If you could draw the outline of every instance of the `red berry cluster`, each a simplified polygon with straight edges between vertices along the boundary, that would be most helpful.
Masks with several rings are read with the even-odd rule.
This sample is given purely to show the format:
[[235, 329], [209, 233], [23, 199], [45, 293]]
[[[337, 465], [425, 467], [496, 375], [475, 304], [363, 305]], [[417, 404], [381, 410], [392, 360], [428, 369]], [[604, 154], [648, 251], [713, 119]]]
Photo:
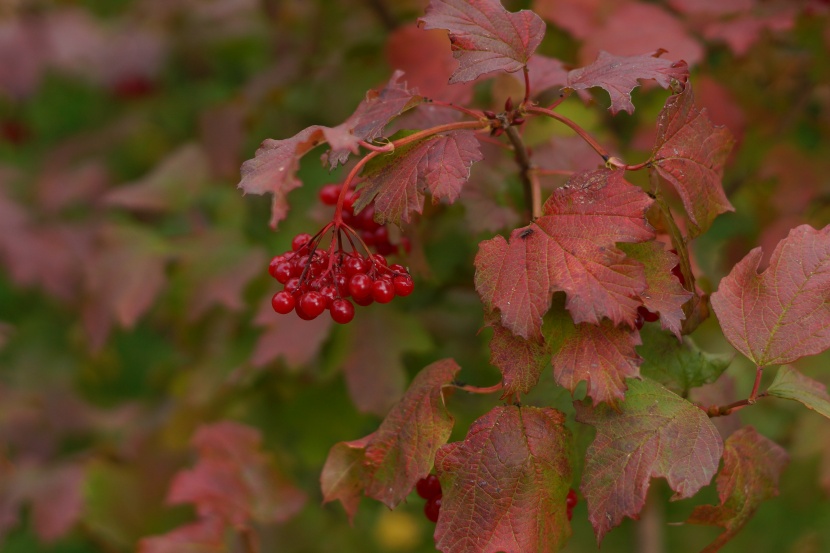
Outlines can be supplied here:
[[416, 490], [419, 496], [426, 500], [424, 511], [426, 518], [432, 522], [437, 522], [440, 510], [442, 499], [442, 491], [439, 479], [436, 475], [431, 474], [426, 477], [419, 480], [416, 484]]
[[566, 510], [568, 521], [572, 521], [573, 511], [578, 502], [578, 498], [576, 493], [574, 489], [569, 489], [566, 500]]
[[[385, 257], [380, 254], [362, 255], [353, 248], [351, 252], [344, 252], [341, 248], [341, 229], [330, 223], [315, 237], [305, 234], [296, 235], [292, 242], [292, 250], [272, 258], [269, 267], [270, 275], [285, 287], [272, 297], [272, 307], [277, 313], [287, 314], [293, 311], [303, 320], [313, 320], [327, 310], [336, 323], [345, 324], [354, 318], [354, 303], [365, 307], [374, 302], [387, 304], [396, 296], [408, 296], [414, 290], [414, 283], [406, 268], [398, 264], [388, 265]], [[328, 251], [322, 251], [316, 247], [329, 229], [333, 229], [336, 237]], [[349, 240], [348, 232], [355, 232], [344, 225]]]
[[[373, 202], [356, 214], [354, 212], [354, 204], [360, 192], [349, 191], [346, 195], [342, 213], [343, 222], [356, 231], [363, 243], [378, 253], [385, 256], [398, 254], [401, 249], [408, 254], [410, 247], [407, 237], [402, 237], [400, 244], [391, 244], [387, 226], [378, 223], [374, 220], [375, 210]], [[329, 206], [337, 205], [342, 186], [337, 184], [333, 184], [322, 187], [318, 195], [322, 204]]]

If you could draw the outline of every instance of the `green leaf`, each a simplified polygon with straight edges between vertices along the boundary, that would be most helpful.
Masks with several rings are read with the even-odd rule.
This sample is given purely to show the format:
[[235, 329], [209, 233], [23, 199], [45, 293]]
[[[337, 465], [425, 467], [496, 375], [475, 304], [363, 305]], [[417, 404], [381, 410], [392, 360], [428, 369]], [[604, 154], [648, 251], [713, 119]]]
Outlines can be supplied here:
[[767, 390], [768, 395], [776, 397], [798, 401], [810, 409], [815, 411], [830, 419], [830, 397], [824, 384], [803, 375], [790, 366], [784, 365], [779, 369], [773, 382]]
[[640, 332], [643, 344], [636, 349], [644, 361], [640, 367], [641, 374], [655, 380], [679, 395], [683, 395], [693, 388], [714, 382], [724, 372], [731, 362], [731, 356], [709, 354], [700, 350], [690, 338], [684, 338], [681, 342], [671, 333], [659, 330], [647, 324]]

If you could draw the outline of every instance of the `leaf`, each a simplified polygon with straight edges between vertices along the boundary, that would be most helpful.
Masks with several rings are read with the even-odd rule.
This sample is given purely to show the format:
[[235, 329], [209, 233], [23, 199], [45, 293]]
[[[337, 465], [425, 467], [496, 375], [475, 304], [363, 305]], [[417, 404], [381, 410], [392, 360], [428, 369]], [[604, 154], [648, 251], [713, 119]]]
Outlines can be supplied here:
[[714, 553], [730, 540], [750, 519], [763, 501], [778, 495], [778, 484], [780, 475], [789, 460], [789, 456], [783, 448], [756, 432], [752, 426], [746, 426], [732, 434], [725, 443], [723, 468], [717, 478], [717, 486], [720, 504], [716, 506], [708, 505], [696, 506], [686, 523], [721, 526], [726, 530], [701, 553]]
[[300, 160], [308, 151], [325, 142], [331, 146], [329, 161], [332, 168], [347, 160], [349, 152], [357, 153], [359, 140], [371, 140], [379, 136], [387, 123], [404, 110], [414, 106], [421, 99], [397, 82], [403, 73], [395, 72], [386, 87], [380, 92], [369, 92], [354, 114], [338, 127], [310, 126], [289, 139], [279, 140], [266, 139], [257, 151], [254, 158], [243, 163], [241, 170], [242, 178], [238, 186], [246, 193], [261, 194], [272, 193], [272, 214], [270, 224], [273, 228], [286, 217], [289, 207], [286, 194], [302, 184], [296, 176]]
[[592, 398], [594, 402], [612, 402], [623, 399], [625, 395], [627, 378], [639, 378], [640, 373], [638, 367], [642, 361], [634, 348], [641, 343], [637, 330], [615, 327], [609, 320], [604, 320], [598, 325], [584, 323], [575, 325], [570, 317], [563, 308], [551, 310], [553, 324], [545, 327], [545, 333], [552, 356], [551, 362], [556, 382], [573, 393], [581, 381], [587, 381], [587, 396]]
[[682, 306], [695, 295], [684, 289], [677, 278], [670, 272], [678, 263], [678, 257], [665, 249], [661, 243], [654, 241], [635, 244], [621, 244], [620, 248], [628, 257], [641, 263], [645, 270], [647, 288], [641, 296], [644, 306], [652, 312], [659, 313], [662, 328], [672, 331], [680, 340], [681, 325], [685, 317]]
[[545, 32], [545, 24], [539, 16], [525, 9], [515, 13], [508, 12], [497, 0], [431, 0], [423, 17], [419, 19], [425, 29], [448, 29], [454, 57], [458, 60], [459, 66], [450, 78], [450, 84], [474, 80], [481, 75], [495, 71], [516, 72], [524, 67], [541, 42]]
[[429, 351], [432, 344], [429, 336], [419, 322], [409, 315], [389, 309], [377, 309], [361, 313], [343, 331], [348, 332], [348, 353], [342, 364], [349, 395], [359, 411], [384, 416], [400, 397], [405, 387], [407, 377], [402, 358], [405, 352], [422, 353]]
[[514, 553], [558, 551], [570, 536], [571, 530], [566, 517], [566, 497], [572, 478], [570, 457], [572, 446], [570, 433], [565, 426], [565, 416], [552, 408], [501, 406], [493, 409], [473, 423], [464, 441], [442, 446], [436, 458], [436, 469], [444, 491], [440, 514], [435, 532], [436, 548], [445, 553]]
[[339, 499], [351, 520], [359, 505], [361, 492], [393, 508], [408, 495], [418, 480], [430, 473], [437, 449], [449, 439], [454, 420], [445, 407], [442, 388], [453, 381], [460, 368], [452, 359], [444, 359], [425, 367], [415, 378], [402, 399], [393, 407], [376, 432], [356, 441], [338, 443], [331, 449], [320, 477], [324, 503]]
[[543, 370], [549, 365], [551, 352], [547, 344], [525, 339], [515, 335], [496, 321], [492, 321], [490, 325], [493, 329], [494, 333], [489, 345], [491, 354], [490, 363], [498, 368], [503, 376], [503, 390], [502, 399], [517, 394], [526, 394], [536, 385]]
[[469, 178], [472, 164], [483, 159], [475, 132], [468, 130], [456, 130], [438, 134], [403, 147], [383, 159], [383, 165], [373, 167], [364, 174], [366, 181], [355, 207], [357, 212], [374, 200], [375, 219], [379, 224], [410, 222], [412, 210], [421, 214], [424, 201], [424, 193], [428, 191], [433, 197], [433, 204], [444, 198], [451, 203], [457, 199], [464, 184]]
[[660, 51], [653, 55], [623, 56], [616, 56], [601, 50], [596, 61], [585, 67], [569, 71], [567, 87], [576, 90], [581, 90], [599, 86], [607, 91], [611, 98], [610, 110], [613, 115], [623, 110], [630, 114], [635, 110], [631, 99], [631, 91], [638, 86], [640, 80], [653, 79], [664, 88], [668, 88], [673, 80], [685, 83], [688, 78], [688, 67], [685, 62], [674, 62], [656, 57]]
[[717, 470], [722, 451], [722, 440], [704, 411], [651, 380], [629, 380], [625, 401], [619, 404], [616, 409], [604, 404], [592, 406], [582, 402], [575, 402], [576, 420], [596, 427], [597, 434], [587, 453], [581, 489], [588, 503], [589, 519], [593, 526], [599, 543], [610, 529], [621, 522], [624, 516], [636, 518], [644, 504], [650, 477], [664, 477], [675, 492], [675, 499], [691, 497], [702, 487], [709, 483]]
[[830, 347], [830, 225], [819, 231], [807, 225], [802, 225], [790, 231], [789, 235], [777, 245], [772, 254], [769, 267], [761, 274], [757, 273], [762, 255], [761, 248], [755, 248], [733, 268], [729, 275], [721, 280], [718, 291], [712, 294], [711, 302], [726, 337], [735, 348], [759, 366], [790, 363], [802, 357], [819, 353]]
[[830, 396], [825, 385], [820, 382], [805, 376], [792, 367], [785, 365], [780, 367], [773, 382], [766, 391], [768, 395], [781, 398], [795, 400], [824, 416], [830, 418]]
[[138, 543], [138, 553], [225, 553], [228, 549], [225, 540], [225, 532], [226, 526], [224, 522], [217, 518], [207, 518], [194, 523], [181, 526], [163, 535], [144, 538]]
[[668, 98], [657, 120], [657, 135], [651, 161], [658, 174], [673, 186], [679, 195], [692, 224], [690, 231], [692, 238], [707, 230], [717, 215], [734, 209], [726, 197], [722, 184], [724, 165], [735, 141], [726, 127], [715, 127], [709, 119], [705, 109], [696, 110], [692, 87], [688, 83], [682, 92]]
[[333, 323], [330, 317], [319, 317], [311, 321], [302, 321], [302, 325], [293, 315], [287, 316], [276, 314], [267, 300], [259, 302], [261, 308], [254, 320], [257, 325], [265, 328], [264, 332], [259, 337], [249, 360], [253, 367], [263, 367], [279, 359], [290, 369], [297, 370], [308, 364], [319, 355], [323, 344], [328, 340]]
[[180, 471], [171, 484], [167, 500], [172, 504], [189, 503], [194, 504], [200, 517], [207, 519], [215, 517], [237, 528], [248, 528], [253, 520], [262, 524], [286, 521], [300, 511], [306, 500], [305, 494], [285, 480], [276, 470], [270, 458], [261, 452], [261, 436], [256, 429], [234, 422], [225, 421], [203, 426], [196, 431], [191, 443], [200, 455], [194, 469]]
[[714, 355], [701, 351], [687, 336], [681, 340], [671, 334], [646, 325], [640, 332], [643, 343], [637, 350], [643, 361], [640, 370], [642, 375], [658, 382], [673, 392], [683, 396], [690, 390], [716, 381], [731, 363], [731, 356]]
[[598, 324], [604, 316], [616, 324], [626, 323], [633, 326], [639, 302], [636, 298], [646, 287], [642, 266], [630, 260], [615, 246], [616, 242], [636, 242], [653, 238], [653, 231], [643, 216], [652, 201], [645, 193], [625, 181], [621, 173], [603, 169], [574, 175], [566, 186], [555, 190], [543, 207], [544, 215], [526, 227], [514, 230], [508, 243], [502, 236], [480, 243], [476, 260], [475, 286], [487, 308], [500, 310], [502, 325], [524, 339], [539, 339], [543, 314], [549, 309], [553, 292], [564, 291], [567, 295], [566, 306], [576, 323]]
[[[551, 88], [565, 86], [568, 80], [568, 71], [563, 62], [557, 59], [535, 54], [528, 62], [527, 66], [529, 71], [530, 87], [534, 97]], [[524, 78], [523, 74], [515, 73], [513, 75], [524, 87]], [[538, 153], [534, 148], [534, 153], [538, 155]]]

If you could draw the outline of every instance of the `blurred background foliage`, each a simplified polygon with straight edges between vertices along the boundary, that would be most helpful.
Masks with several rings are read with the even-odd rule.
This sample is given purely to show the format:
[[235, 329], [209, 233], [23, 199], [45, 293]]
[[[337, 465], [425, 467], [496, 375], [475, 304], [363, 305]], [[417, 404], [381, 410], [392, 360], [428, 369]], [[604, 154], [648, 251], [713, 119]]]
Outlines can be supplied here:
[[[401, 259], [415, 274], [416, 294], [360, 313], [354, 323], [338, 328], [323, 319], [305, 323], [271, 313], [268, 301], [275, 288], [266, 271], [268, 258], [289, 248], [292, 236], [318, 228], [329, 215], [315, 199], [320, 186], [343, 178], [326, 172], [311, 153], [300, 168], [304, 186], [291, 193], [292, 212], [276, 233], [267, 227], [270, 200], [238, 192], [239, 166], [265, 138], [288, 138], [310, 124], [335, 125], [345, 120], [369, 89], [383, 84], [395, 68], [403, 68], [424, 91], [443, 90], [443, 73], [416, 74], [419, 63], [434, 67], [425, 33], [414, 28], [426, 1], [405, 0], [0, 0], [0, 550], [9, 553], [134, 552], [139, 538], [164, 533], [195, 518], [193, 509], [164, 502], [175, 473], [197, 462], [190, 440], [200, 425], [231, 419], [259, 429], [269, 464], [306, 495], [304, 507], [280, 523], [257, 526], [264, 551], [431, 551], [433, 525], [422, 516], [423, 501], [414, 495], [394, 512], [366, 499], [351, 528], [340, 505], [320, 505], [319, 472], [332, 444], [369, 434], [417, 371], [437, 358], [454, 357], [462, 367], [461, 380], [487, 386], [499, 379], [489, 357], [471, 265], [479, 241], [517, 225], [521, 191], [511, 159], [478, 164], [467, 197], [454, 206], [429, 206], [422, 220], [402, 231], [412, 238], [413, 253]], [[830, 222], [830, 21], [823, 1], [505, 1], [508, 9], [533, 8], [551, 23], [540, 52], [576, 66], [590, 63], [601, 48], [617, 54], [638, 54], [665, 47], [668, 57], [690, 61], [698, 102], [739, 138], [724, 183], [737, 212], [724, 215], [694, 245], [695, 271], [708, 291], [752, 248], [760, 244], [768, 255], [790, 228], [805, 222], [821, 228]], [[830, 551], [830, 424], [796, 405], [771, 399], [722, 422], [725, 433], [738, 422], [750, 423], [793, 453], [778, 499], [770, 500], [725, 551], [808, 552]], [[632, 163], [646, 158], [665, 91], [646, 86], [634, 93], [635, 115], [609, 116], [604, 95], [587, 104], [574, 97], [560, 108]], [[544, 122], [528, 127], [527, 140], [566, 169], [589, 161], [567, 132]], [[670, 504], [668, 487], [654, 483], [656, 522], [684, 521], [694, 505], [715, 500], [713, 485], [695, 499]], [[700, 397], [736, 399], [751, 386], [752, 370], [737, 358], [725, 376]], [[707, 527], [665, 526], [667, 551], [699, 551], [718, 531]], [[472, 422], [498, 400], [457, 394], [450, 399], [459, 440]], [[497, 110], [518, 85], [509, 76], [478, 83], [472, 93], [479, 106]], [[571, 398], [547, 377], [526, 401], [572, 412]], [[570, 551], [594, 551], [596, 546], [582, 501], [576, 509]], [[637, 524], [628, 520], [603, 543], [604, 552], [637, 550]], [[692, 337], [708, 352], [731, 352], [710, 318]], [[828, 383], [828, 354], [800, 362], [800, 371]], [[589, 431], [572, 423], [582, 453], [592, 439]]]

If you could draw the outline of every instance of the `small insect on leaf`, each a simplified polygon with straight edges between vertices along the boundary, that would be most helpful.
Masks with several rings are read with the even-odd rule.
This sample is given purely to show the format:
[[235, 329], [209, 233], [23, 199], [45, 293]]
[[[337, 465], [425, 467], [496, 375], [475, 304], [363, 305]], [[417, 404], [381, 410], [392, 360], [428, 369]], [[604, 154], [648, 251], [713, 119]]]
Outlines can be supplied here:
[[534, 230], [532, 228], [528, 228], [523, 230], [520, 234], [520, 238], [525, 239], [532, 234], [533, 234]]

